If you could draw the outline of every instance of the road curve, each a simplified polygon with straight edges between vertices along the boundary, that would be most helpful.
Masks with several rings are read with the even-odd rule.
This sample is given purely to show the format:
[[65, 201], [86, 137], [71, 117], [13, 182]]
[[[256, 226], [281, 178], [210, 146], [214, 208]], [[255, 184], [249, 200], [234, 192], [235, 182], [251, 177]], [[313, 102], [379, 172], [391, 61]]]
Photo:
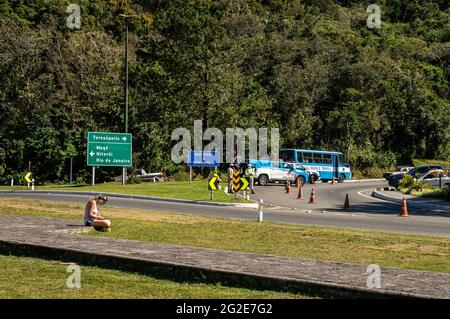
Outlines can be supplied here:
[[[264, 220], [281, 223], [336, 227], [363, 230], [429, 235], [450, 237], [450, 217], [435, 215], [431, 212], [420, 210], [410, 210], [410, 217], [406, 218], [398, 217], [399, 205], [371, 198], [370, 193], [367, 189], [374, 188], [375, 184], [369, 185], [362, 183], [355, 184], [323, 185], [314, 185], [318, 202], [317, 205], [306, 204], [307, 200], [301, 201], [296, 199], [296, 194], [287, 195], [282, 193], [283, 186], [258, 187], [256, 197], [265, 196], [264, 200], [270, 202], [279, 201], [286, 206], [293, 201], [297, 209], [278, 207], [264, 209]], [[217, 207], [192, 204], [120, 198], [110, 198], [108, 205], [112, 207], [127, 209], [139, 209], [153, 211], [183, 213], [246, 220], [256, 220], [256, 210], [249, 208]], [[1, 193], [0, 197], [18, 197], [61, 202], [84, 204], [91, 197], [84, 195], [68, 195], [16, 193]], [[351, 206], [350, 210], [342, 210], [346, 192], [350, 194]], [[308, 199], [311, 186], [306, 186], [305, 191], [305, 198]], [[293, 193], [297, 190], [293, 188]]]

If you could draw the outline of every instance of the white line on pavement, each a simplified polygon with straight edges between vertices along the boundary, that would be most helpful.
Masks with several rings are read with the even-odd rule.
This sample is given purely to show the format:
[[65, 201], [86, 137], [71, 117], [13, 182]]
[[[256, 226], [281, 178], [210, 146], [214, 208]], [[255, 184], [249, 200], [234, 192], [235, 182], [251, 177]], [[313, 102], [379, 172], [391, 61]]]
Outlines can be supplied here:
[[365, 189], [367, 190], [362, 190], [358, 192], [358, 195], [368, 198], [372, 200], [375, 200], [387, 203], [391, 203], [388, 201], [384, 200], [363, 194], [362, 193], [362, 192], [373, 191], [375, 190], [371, 189]]

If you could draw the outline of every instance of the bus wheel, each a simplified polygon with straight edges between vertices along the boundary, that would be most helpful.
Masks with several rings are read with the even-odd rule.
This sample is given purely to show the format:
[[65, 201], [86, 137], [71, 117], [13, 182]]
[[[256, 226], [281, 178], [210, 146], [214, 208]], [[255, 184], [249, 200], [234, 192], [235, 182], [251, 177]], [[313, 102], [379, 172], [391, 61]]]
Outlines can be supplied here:
[[345, 180], [345, 175], [343, 174], [342, 173], [339, 177], [338, 181], [339, 183], [343, 183]]
[[260, 175], [258, 179], [258, 184], [262, 186], [266, 186], [268, 184], [269, 180], [267, 175]]
[[301, 176], [298, 176], [297, 178], [298, 184], [302, 186], [303, 187], [306, 182], [305, 177]]
[[328, 179], [322, 179], [323, 184], [324, 183], [328, 183]]
[[310, 180], [310, 184], [315, 184], [316, 180], [317, 180], [315, 175], [313, 174], [311, 174], [309, 180]]

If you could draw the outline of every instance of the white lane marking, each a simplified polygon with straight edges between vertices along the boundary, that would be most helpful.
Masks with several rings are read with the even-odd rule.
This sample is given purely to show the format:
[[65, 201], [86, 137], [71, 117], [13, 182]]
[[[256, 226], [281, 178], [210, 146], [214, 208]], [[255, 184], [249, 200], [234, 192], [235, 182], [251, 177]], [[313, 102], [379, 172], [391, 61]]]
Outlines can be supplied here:
[[358, 195], [368, 198], [372, 200], [375, 200], [387, 203], [392, 203], [392, 202], [385, 200], [384, 200], [363, 194], [361, 193], [363, 192], [372, 191], [372, 192], [375, 190], [371, 189], [365, 189], [367, 190], [362, 190], [358, 192]]

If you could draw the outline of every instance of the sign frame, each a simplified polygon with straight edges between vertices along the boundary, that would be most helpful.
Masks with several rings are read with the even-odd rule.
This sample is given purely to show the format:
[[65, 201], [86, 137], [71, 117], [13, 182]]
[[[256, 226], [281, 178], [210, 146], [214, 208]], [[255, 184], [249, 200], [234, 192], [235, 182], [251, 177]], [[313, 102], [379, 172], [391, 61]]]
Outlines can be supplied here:
[[[188, 163], [187, 161], [188, 166], [195, 167], [219, 167], [220, 165], [220, 151], [196, 151], [190, 150], [188, 153]], [[205, 162], [205, 154], [209, 154], [207, 158], [212, 158], [213, 162], [213, 163], [209, 162]], [[196, 157], [201, 157], [201, 164], [197, 161], [195, 161]]]
[[[132, 134], [130, 133], [97, 132], [87, 132], [87, 166], [98, 167], [96, 166], [113, 167], [132, 167]], [[111, 141], [92, 141], [90, 137], [95, 135], [106, 136], [106, 139]], [[124, 155], [119, 153], [126, 153], [130, 157], [124, 158], [118, 157]], [[104, 156], [98, 155], [97, 156], [91, 155], [95, 152], [105, 154]], [[98, 146], [104, 144], [105, 149], [94, 149], [101, 146]], [[123, 162], [113, 163], [114, 160], [122, 161], [126, 160], [127, 162]], [[114, 152], [121, 154], [115, 157], [114, 156]], [[103, 161], [99, 163], [98, 159], [102, 159]], [[105, 156], [111, 152], [111, 156]], [[110, 152], [108, 153], [102, 153], [104, 152]]]

